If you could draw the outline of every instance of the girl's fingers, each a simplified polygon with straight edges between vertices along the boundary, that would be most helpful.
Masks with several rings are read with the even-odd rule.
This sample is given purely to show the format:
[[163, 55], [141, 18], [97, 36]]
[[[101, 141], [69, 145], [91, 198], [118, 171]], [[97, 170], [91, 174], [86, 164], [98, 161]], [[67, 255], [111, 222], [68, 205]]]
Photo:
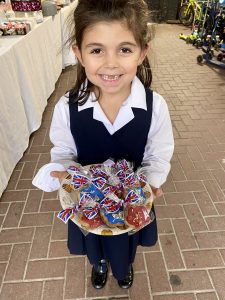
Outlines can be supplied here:
[[59, 179], [60, 181], [64, 179], [69, 174], [67, 172], [63, 171], [53, 171], [49, 173], [51, 174], [50, 175], [53, 177], [55, 177]]
[[157, 188], [151, 187], [152, 189], [153, 194], [154, 198], [156, 198], [160, 197], [163, 193], [162, 194], [162, 189], [161, 188]]

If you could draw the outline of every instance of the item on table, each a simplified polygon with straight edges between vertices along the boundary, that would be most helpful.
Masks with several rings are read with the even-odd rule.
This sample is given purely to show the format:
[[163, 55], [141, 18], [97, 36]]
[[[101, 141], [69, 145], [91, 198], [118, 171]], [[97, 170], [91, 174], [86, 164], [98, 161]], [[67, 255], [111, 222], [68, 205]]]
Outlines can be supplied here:
[[30, 25], [29, 23], [21, 22], [2, 22], [4, 23], [0, 23], [0, 31], [2, 31], [3, 35], [23, 35], [27, 34], [30, 30]]
[[40, 11], [42, 7], [41, 6], [41, 0], [11, 0], [11, 4], [13, 11], [23, 12]]

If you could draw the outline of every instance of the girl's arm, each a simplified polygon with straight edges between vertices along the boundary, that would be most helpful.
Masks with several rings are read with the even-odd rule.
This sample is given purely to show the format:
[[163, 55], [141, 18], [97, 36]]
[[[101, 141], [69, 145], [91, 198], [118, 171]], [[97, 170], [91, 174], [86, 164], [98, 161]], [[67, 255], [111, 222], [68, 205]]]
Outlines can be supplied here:
[[62, 164], [66, 169], [71, 165], [73, 165], [76, 160], [77, 155], [77, 151], [76, 147], [70, 128], [70, 118], [69, 111], [68, 98], [64, 96], [60, 100], [56, 105], [54, 111], [50, 129], [50, 139], [53, 144], [53, 148], [51, 150], [51, 162], [58, 163]]
[[173, 154], [174, 146], [174, 141], [171, 122], [169, 113], [167, 105], [163, 97], [158, 94], [154, 92], [153, 95], [153, 106], [152, 119], [151, 126], [149, 132], [142, 163], [142, 167], [138, 172], [144, 173], [147, 177], [148, 181], [151, 186], [155, 188], [159, 188], [165, 182], [167, 177], [170, 170], [170, 161]]
[[44, 165], [38, 172], [34, 178], [32, 182], [38, 188], [47, 192], [51, 192], [59, 189], [60, 185], [60, 181], [61, 177], [66, 175], [66, 171], [63, 176], [63, 172], [67, 170], [69, 166], [75, 165], [77, 154], [77, 150], [70, 129], [69, 108], [68, 101], [67, 97], [63, 96], [56, 105], [54, 111], [52, 120], [50, 128], [50, 139], [53, 144], [53, 148], [51, 150], [51, 163]]

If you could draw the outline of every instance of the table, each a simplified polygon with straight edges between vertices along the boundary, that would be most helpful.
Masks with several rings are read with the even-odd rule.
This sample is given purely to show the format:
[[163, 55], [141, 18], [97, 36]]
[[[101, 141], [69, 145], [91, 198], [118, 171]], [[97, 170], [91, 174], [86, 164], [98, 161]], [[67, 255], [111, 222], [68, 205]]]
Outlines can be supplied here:
[[[0, 160], [0, 168], [1, 172], [0, 179], [0, 194], [6, 186], [6, 185], [14, 167], [22, 156], [23, 152], [27, 148], [29, 139], [29, 131], [24, 106], [23, 101], [21, 96], [19, 83], [16, 71], [14, 66], [16, 62], [16, 60], [13, 49], [5, 50], [1, 49], [0, 55], [1, 77], [1, 84], [0, 101], [1, 105], [0, 118], [0, 153], [1, 151]], [[11, 95], [13, 90], [13, 96]]]
[[1, 72], [0, 91], [1, 110], [0, 115], [0, 168], [1, 172], [0, 177], [0, 196], [1, 196], [16, 165], [21, 158], [29, 143], [29, 135], [40, 127], [43, 112], [47, 104], [47, 100], [55, 88], [55, 84], [59, 77], [63, 68], [71, 64], [76, 64], [75, 57], [70, 48], [63, 48], [64, 41], [67, 39], [69, 30], [66, 27], [66, 18], [75, 7], [78, 1], [74, 1], [71, 5], [62, 9], [55, 17], [46, 17], [43, 23], [39, 24], [26, 35], [22, 36], [2, 37], [0, 40], [0, 68]]

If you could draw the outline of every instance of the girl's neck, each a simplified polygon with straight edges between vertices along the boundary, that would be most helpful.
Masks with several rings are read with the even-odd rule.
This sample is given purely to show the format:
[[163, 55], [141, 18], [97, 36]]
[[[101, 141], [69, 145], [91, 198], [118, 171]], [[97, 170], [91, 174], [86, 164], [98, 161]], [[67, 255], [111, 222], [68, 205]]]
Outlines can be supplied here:
[[[100, 106], [106, 116], [111, 123], [112, 124], [114, 123], [118, 114], [123, 103], [128, 97], [130, 95], [130, 91], [126, 92], [128, 93], [119, 94], [121, 95], [115, 94], [116, 95], [110, 94], [101, 93], [98, 101]], [[95, 90], [95, 95], [98, 97], [99, 94], [100, 93]]]

